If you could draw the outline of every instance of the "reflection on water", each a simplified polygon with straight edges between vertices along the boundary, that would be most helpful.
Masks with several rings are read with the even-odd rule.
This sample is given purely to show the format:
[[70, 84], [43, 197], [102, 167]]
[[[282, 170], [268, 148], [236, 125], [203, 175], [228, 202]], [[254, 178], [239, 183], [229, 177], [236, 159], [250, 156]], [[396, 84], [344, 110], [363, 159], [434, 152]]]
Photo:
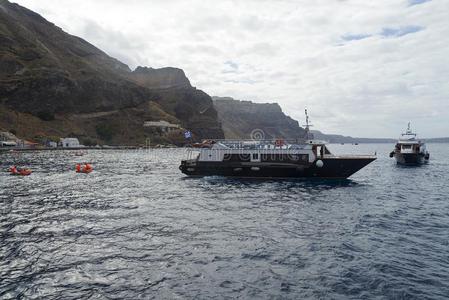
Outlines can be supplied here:
[[[356, 147], [331, 145], [334, 153], [372, 153], [376, 150], [380, 158], [345, 181], [232, 179], [219, 177], [187, 178], [178, 170], [179, 160], [186, 153], [181, 149], [142, 151], [92, 151], [79, 158], [69, 151], [0, 154], [1, 169], [5, 170], [12, 164], [30, 166], [35, 173], [25, 178], [10, 176], [5, 172], [0, 174], [1, 229], [0, 234], [0, 299], [30, 298], [128, 298], [283, 298], [353, 298], [444, 299], [449, 293], [449, 261], [447, 257], [449, 234], [449, 212], [446, 145], [427, 145], [432, 154], [430, 163], [420, 168], [400, 168], [387, 156], [392, 145], [360, 145]], [[75, 174], [74, 167], [77, 162], [93, 163], [94, 172], [90, 174]]]
[[218, 187], [233, 190], [237, 190], [242, 188], [261, 189], [269, 188], [273, 191], [294, 193], [298, 190], [318, 194], [324, 190], [328, 190], [356, 186], [360, 184], [353, 180], [349, 179], [295, 179], [289, 178], [283, 179], [243, 178], [229, 178], [218, 176], [209, 176], [204, 178], [196, 177], [185, 177], [181, 179], [191, 181], [189, 180], [198, 181], [202, 187], [206, 181], [208, 188], [214, 188]]

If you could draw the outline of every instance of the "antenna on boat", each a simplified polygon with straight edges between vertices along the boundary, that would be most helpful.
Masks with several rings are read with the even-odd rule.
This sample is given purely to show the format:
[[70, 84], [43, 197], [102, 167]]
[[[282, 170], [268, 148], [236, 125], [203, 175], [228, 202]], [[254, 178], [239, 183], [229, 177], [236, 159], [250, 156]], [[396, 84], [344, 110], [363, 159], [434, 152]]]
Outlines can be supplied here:
[[305, 138], [308, 139], [309, 139], [310, 130], [310, 127], [314, 126], [311, 124], [309, 124], [309, 118], [307, 109], [305, 109], [306, 123], [307, 124], [303, 125], [305, 128]]
[[408, 122], [408, 124], [406, 132], [402, 134], [402, 136], [407, 135], [411, 135], [416, 136], [417, 134], [412, 132], [411, 128], [410, 127], [410, 122]]

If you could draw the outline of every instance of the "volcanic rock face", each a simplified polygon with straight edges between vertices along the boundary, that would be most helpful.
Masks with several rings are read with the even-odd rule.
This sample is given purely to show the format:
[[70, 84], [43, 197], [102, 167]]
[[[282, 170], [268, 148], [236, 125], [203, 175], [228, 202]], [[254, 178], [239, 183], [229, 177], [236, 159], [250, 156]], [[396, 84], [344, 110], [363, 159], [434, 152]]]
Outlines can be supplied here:
[[157, 69], [150, 68], [138, 66], [130, 75], [130, 78], [134, 81], [141, 85], [151, 89], [158, 89], [181, 88], [189, 88], [191, 87], [190, 83], [188, 79], [185, 75], [183, 70], [176, 68], [169, 67]]
[[[6, 119], [1, 117], [14, 112], [37, 116], [43, 112], [66, 118], [67, 128], [59, 128], [62, 135], [73, 127], [68, 116], [85, 113], [119, 111], [118, 117], [121, 127], [127, 128], [127, 123], [130, 118], [119, 120], [124, 110], [142, 107], [157, 107], [145, 105], [150, 101], [158, 103], [156, 113], [145, 109], [144, 113], [135, 114], [137, 119], [132, 119], [134, 124], [141, 124], [153, 116], [160, 116], [162, 109], [167, 119], [191, 130], [197, 138], [223, 138], [223, 133], [208, 95], [193, 88], [182, 70], [173, 68], [156, 69], [139, 67], [132, 73], [128, 66], [113, 58], [84, 40], [66, 33], [34, 12], [5, 0], [0, 1], [0, 127], [5, 127]], [[141, 128], [134, 125], [133, 130], [121, 135], [126, 140], [116, 140], [117, 143], [131, 141], [126, 139], [127, 133], [140, 135]], [[89, 130], [78, 124], [76, 127], [79, 134], [90, 135]], [[41, 129], [45, 133], [53, 124], [47, 122]], [[207, 106], [212, 107], [206, 114], [198, 109]], [[28, 132], [21, 132], [25, 136], [29, 136]], [[9, 127], [15, 127], [14, 121]]]
[[188, 124], [188, 128], [194, 132], [197, 136], [208, 138], [225, 138], [221, 128], [221, 124], [217, 121], [217, 113], [213, 105], [212, 98], [204, 92], [192, 87], [183, 70], [175, 68], [167, 68], [157, 69], [138, 67], [129, 77], [142, 86], [152, 90], [158, 97], [154, 99], [165, 111]]
[[217, 112], [214, 107], [212, 99], [209, 95], [202, 91], [194, 88], [182, 88], [180, 89], [172, 89], [161, 92], [162, 102], [157, 102], [169, 113], [188, 124], [188, 128], [195, 134], [200, 137], [222, 139], [225, 137], [222, 129], [221, 124], [218, 120]]
[[127, 80], [123, 75], [130, 71], [126, 65], [111, 57], [80, 38], [67, 34], [37, 14], [16, 4], [12, 4], [7, 1], [3, 0], [0, 3], [0, 62], [1, 70], [0, 97], [1, 103], [23, 112], [37, 113], [42, 110], [48, 110], [54, 112], [83, 112], [95, 110], [104, 110], [134, 105], [140, 103], [148, 98], [148, 93], [137, 85]]
[[304, 138], [304, 129], [299, 126], [298, 122], [287, 116], [283, 113], [280, 107], [277, 103], [255, 103], [248, 101], [235, 100], [229, 97], [213, 97], [214, 101], [214, 106], [218, 113], [219, 120], [221, 121], [226, 138], [235, 139], [243, 139], [260, 138], [271, 139], [275, 138], [294, 139]]

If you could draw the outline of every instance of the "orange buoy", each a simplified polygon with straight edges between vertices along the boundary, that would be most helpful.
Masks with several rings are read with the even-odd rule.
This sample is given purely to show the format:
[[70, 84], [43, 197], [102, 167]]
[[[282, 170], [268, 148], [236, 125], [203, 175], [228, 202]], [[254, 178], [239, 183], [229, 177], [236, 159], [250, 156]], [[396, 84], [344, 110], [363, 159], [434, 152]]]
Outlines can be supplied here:
[[19, 174], [22, 176], [27, 176], [31, 174], [33, 172], [29, 169], [23, 169], [19, 171]]
[[87, 163], [82, 165], [78, 164], [76, 166], [76, 172], [79, 173], [90, 173], [94, 170], [93, 169], [92, 165], [91, 165]]
[[9, 171], [11, 175], [22, 176], [27, 176], [31, 174], [32, 173], [31, 169], [23, 168], [25, 169], [17, 169], [17, 167], [16, 166], [12, 166]]
[[17, 167], [15, 166], [11, 166], [13, 167], [9, 168], [9, 173], [10, 171], [11, 175], [16, 175], [20, 172], [17, 171]]

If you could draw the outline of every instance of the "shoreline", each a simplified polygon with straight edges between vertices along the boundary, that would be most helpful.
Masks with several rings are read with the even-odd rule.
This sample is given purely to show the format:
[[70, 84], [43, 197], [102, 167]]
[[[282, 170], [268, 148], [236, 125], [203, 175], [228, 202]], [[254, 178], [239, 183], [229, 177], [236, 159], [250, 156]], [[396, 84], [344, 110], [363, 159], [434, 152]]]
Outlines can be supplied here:
[[183, 147], [172, 147], [174, 146], [166, 147], [150, 147], [128, 146], [110, 146], [108, 147], [83, 147], [63, 148], [59, 147], [59, 148], [46, 147], [32, 148], [19, 148], [15, 147], [5, 148], [0, 148], [0, 153], [7, 152], [20, 152], [41, 151], [69, 151], [92, 150], [131, 150], [154, 149], [164, 149], [179, 148]]

